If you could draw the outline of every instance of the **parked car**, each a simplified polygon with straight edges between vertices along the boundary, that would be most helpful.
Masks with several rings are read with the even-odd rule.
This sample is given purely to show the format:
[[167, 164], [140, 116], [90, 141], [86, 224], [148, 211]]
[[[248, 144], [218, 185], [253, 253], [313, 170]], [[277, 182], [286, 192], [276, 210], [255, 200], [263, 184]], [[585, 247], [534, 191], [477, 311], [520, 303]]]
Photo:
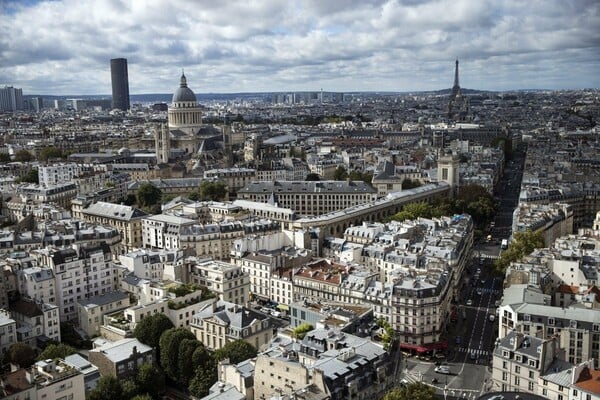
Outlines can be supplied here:
[[437, 373], [444, 374], [451, 374], [449, 367], [445, 365], [442, 365], [435, 367], [434, 371]]
[[469, 356], [471, 360], [476, 360], [478, 357], [476, 353], [475, 352], [471, 352]]
[[482, 289], [480, 288], [479, 287], [476, 291], [477, 295], [482, 295]]
[[468, 306], [472, 306], [473, 303], [471, 299], [469, 299], [468, 301], [467, 299], [466, 305]]
[[461, 336], [456, 336], [455, 340], [455, 344], [461, 344], [462, 339]]
[[495, 320], [495, 315], [491, 314], [489, 316], [489, 320], [490, 322], [494, 322]]

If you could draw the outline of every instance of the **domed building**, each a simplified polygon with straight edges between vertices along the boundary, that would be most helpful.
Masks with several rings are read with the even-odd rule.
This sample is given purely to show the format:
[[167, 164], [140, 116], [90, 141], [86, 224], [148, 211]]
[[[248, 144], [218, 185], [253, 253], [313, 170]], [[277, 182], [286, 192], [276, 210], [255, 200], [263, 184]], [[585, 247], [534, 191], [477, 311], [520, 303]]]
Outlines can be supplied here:
[[164, 126], [156, 130], [155, 139], [155, 144], [157, 163], [163, 164], [174, 158], [188, 157], [218, 147], [216, 141], [222, 141], [222, 134], [214, 127], [202, 124], [202, 112], [194, 92], [188, 87], [186, 75], [182, 73], [179, 86], [173, 94], [172, 103], [168, 108], [168, 128]]
[[202, 113], [194, 93], [187, 85], [187, 80], [183, 72], [180, 79], [180, 86], [176, 90], [173, 96], [171, 105], [168, 109], [168, 121], [170, 130], [181, 130], [187, 133], [193, 134], [202, 123]]

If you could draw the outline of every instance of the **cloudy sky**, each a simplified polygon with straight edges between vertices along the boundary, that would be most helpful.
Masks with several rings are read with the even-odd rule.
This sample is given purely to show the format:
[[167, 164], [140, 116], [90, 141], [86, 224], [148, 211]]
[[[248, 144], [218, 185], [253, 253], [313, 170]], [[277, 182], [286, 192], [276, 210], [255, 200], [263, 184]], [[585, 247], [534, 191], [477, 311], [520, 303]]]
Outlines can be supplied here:
[[130, 93], [170, 93], [177, 87], [181, 69], [185, 69], [189, 85], [196, 93], [311, 90], [342, 91], [408, 91], [441, 89], [453, 86], [454, 59], [460, 59], [460, 86], [473, 89], [504, 90], [534, 88], [558, 89], [600, 87], [600, 0], [245, 0], [0, 0], [0, 85], [22, 87], [25, 94], [107, 94], [111, 92], [109, 62], [110, 58], [128, 58]]

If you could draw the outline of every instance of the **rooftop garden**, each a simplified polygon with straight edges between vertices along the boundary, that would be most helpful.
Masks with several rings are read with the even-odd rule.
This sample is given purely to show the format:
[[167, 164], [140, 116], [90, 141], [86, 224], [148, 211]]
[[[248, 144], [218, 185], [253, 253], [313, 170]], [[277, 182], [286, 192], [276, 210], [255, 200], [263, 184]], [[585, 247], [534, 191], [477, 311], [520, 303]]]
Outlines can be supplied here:
[[[191, 286], [196, 288], [189, 292], [182, 295], [176, 295], [177, 297], [181, 297], [187, 294], [192, 293], [197, 290], [202, 290], [201, 295], [188, 299], [185, 301], [177, 301], [173, 299], [168, 301], [168, 305], [169, 309], [176, 310], [216, 297], [216, 294], [212, 292], [207, 288], [192, 284], [193, 285], [181, 285], [184, 286]], [[171, 292], [171, 289], [168, 290]]]
[[192, 293], [197, 290], [203, 289], [198, 285], [193, 283], [189, 283], [191, 284], [183, 284], [171, 287], [168, 288], [168, 292], [171, 293], [175, 294], [176, 297], [182, 297]]

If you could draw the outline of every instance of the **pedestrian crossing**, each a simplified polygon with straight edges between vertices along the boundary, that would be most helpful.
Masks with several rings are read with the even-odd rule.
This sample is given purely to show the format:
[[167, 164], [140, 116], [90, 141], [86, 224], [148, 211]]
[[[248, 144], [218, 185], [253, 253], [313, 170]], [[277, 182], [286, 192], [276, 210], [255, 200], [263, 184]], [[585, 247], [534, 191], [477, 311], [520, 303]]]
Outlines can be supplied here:
[[484, 357], [489, 355], [490, 353], [489, 351], [478, 349], [473, 349], [462, 347], [458, 348], [455, 348], [455, 352], [456, 351], [464, 353], [473, 353], [479, 356], [480, 357]]

